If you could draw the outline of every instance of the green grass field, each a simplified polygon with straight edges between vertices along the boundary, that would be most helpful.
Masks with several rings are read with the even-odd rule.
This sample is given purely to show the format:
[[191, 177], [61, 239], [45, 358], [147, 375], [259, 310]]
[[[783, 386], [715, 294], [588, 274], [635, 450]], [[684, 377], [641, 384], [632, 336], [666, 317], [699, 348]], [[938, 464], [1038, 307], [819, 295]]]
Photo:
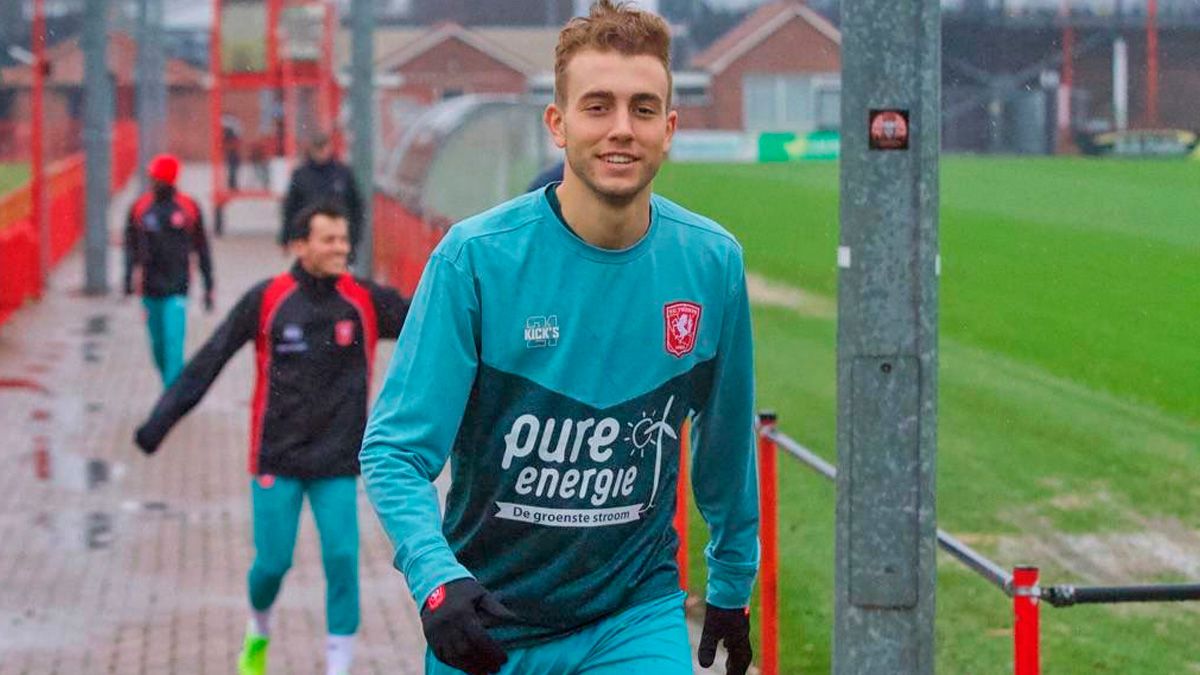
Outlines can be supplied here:
[[29, 177], [28, 165], [25, 163], [8, 163], [0, 162], [0, 197], [8, 193], [8, 192], [24, 183]]
[[[1200, 162], [947, 158], [942, 166], [938, 523], [1006, 567], [1026, 562], [1042, 567], [1042, 584], [1100, 584], [1200, 580]], [[837, 196], [838, 170], [835, 164], [732, 166], [668, 165], [656, 184], [657, 191], [720, 221], [740, 237], [751, 272], [831, 301], [836, 295]], [[1042, 661], [1046, 673], [1183, 673], [1200, 671], [1200, 604], [1087, 606], [1042, 610]], [[782, 673], [828, 672], [831, 651], [834, 487], [792, 460], [783, 460], [780, 473]], [[833, 312], [758, 304], [755, 309], [759, 405], [779, 411], [781, 429], [829, 459], [835, 458], [835, 319]], [[937, 647], [939, 673], [1011, 673], [1011, 604], [999, 591], [943, 555], [939, 560]], [[702, 591], [704, 528], [697, 515], [692, 526], [693, 591]]]

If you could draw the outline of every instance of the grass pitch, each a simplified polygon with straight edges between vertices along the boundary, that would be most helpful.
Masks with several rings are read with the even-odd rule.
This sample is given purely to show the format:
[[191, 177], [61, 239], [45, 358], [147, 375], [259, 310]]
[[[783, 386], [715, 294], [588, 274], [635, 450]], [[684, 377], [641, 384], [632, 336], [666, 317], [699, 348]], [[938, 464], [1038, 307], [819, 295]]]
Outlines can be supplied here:
[[[1097, 584], [1200, 580], [1200, 162], [1047, 159], [946, 158], [942, 165], [938, 523], [1007, 567], [1022, 563], [1041, 565], [1043, 584]], [[721, 222], [743, 242], [750, 272], [830, 302], [836, 296], [837, 164], [667, 166], [656, 185], [657, 191]], [[1046, 672], [1157, 673], [1200, 671], [1193, 635], [1200, 631], [1200, 605], [1190, 604], [1042, 608], [1042, 659]], [[782, 673], [827, 672], [831, 663], [834, 487], [786, 458], [780, 473]], [[802, 305], [760, 301], [754, 309], [760, 406], [778, 410], [783, 431], [830, 459], [835, 457], [836, 318]], [[939, 673], [1011, 673], [1011, 604], [1000, 592], [943, 555], [939, 560], [937, 647]], [[693, 517], [693, 591], [702, 591], [704, 525]]]
[[6, 163], [0, 162], [0, 197], [23, 184], [29, 179], [29, 174], [28, 165], [24, 163]]

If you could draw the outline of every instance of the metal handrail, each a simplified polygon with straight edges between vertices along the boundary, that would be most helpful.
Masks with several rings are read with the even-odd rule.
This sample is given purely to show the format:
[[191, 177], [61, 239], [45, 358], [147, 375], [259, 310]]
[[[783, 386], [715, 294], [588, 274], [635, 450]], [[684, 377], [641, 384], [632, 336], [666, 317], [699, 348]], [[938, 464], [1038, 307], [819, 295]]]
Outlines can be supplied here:
[[[1167, 602], [1200, 600], [1200, 583], [1184, 584], [1158, 584], [1127, 586], [1087, 586], [1081, 587], [1065, 584], [1023, 590], [1022, 593], [1042, 598], [1054, 607], [1067, 607], [1079, 604], [1142, 602]], [[939, 546], [968, 568], [976, 572], [1011, 598], [1015, 593], [1012, 574], [952, 535], [939, 528], [936, 532]], [[837, 471], [835, 466], [773, 426], [761, 428], [761, 433], [816, 472], [832, 481], [836, 479]]]

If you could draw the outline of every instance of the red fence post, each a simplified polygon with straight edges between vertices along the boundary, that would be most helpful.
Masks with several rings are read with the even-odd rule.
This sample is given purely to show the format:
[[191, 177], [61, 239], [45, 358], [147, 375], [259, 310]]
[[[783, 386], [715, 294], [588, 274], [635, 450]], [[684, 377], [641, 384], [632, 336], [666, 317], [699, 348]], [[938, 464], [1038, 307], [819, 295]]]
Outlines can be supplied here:
[[760, 584], [760, 648], [762, 653], [759, 662], [761, 675], [778, 675], [778, 528], [776, 459], [778, 450], [776, 442], [765, 433], [776, 429], [777, 417], [774, 412], [761, 412], [759, 416], [758, 445], [761, 563], [759, 576]]
[[36, 296], [40, 297], [48, 282], [50, 271], [50, 234], [45, 207], [44, 138], [44, 97], [45, 83], [49, 62], [46, 57], [46, 30], [44, 0], [34, 0], [32, 27], [32, 46], [34, 61], [32, 69], [31, 124], [32, 129], [31, 154], [32, 223], [39, 242], [38, 255], [38, 283]]
[[679, 472], [678, 478], [674, 522], [674, 526], [678, 537], [679, 545], [676, 556], [681, 589], [687, 592], [689, 587], [688, 569], [689, 565], [688, 536], [689, 508], [688, 496], [690, 488], [690, 422], [686, 420], [681, 426], [680, 441]]
[[1013, 578], [1014, 634], [1014, 675], [1036, 675], [1040, 672], [1039, 649], [1039, 571], [1037, 567], [1027, 566], [1014, 567]]

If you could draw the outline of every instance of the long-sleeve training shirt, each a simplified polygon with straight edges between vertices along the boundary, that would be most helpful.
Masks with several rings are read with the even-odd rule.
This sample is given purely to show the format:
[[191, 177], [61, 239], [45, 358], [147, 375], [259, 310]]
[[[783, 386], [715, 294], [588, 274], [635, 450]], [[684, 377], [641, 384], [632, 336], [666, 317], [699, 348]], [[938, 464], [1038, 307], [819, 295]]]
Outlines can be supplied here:
[[145, 426], [154, 441], [161, 441], [173, 425], [198, 403], [231, 357], [247, 342], [254, 341], [256, 353], [256, 380], [252, 399], [248, 467], [251, 474], [270, 474], [301, 478], [319, 478], [359, 474], [358, 454], [367, 414], [371, 372], [377, 340], [397, 337], [407, 311], [407, 302], [393, 290], [347, 275], [317, 279], [296, 263], [291, 271], [260, 283], [246, 293], [157, 404]]
[[[419, 606], [440, 583], [473, 575], [521, 619], [492, 630], [505, 646], [518, 647], [554, 639], [627, 607], [678, 592], [677, 537], [673, 528], [681, 424], [690, 412], [695, 414], [692, 472], [695, 500], [709, 527], [707, 600], [726, 609], [747, 605], [758, 561], [751, 332], [741, 247], [722, 227], [655, 195], [649, 229], [638, 243], [620, 252], [593, 247], [575, 235], [557, 215], [551, 187], [518, 198], [454, 226], [430, 257], [383, 389], [369, 419], [360, 458], [367, 492], [396, 550], [393, 564], [406, 576]], [[443, 520], [432, 483], [450, 458], [452, 479]]]
[[124, 288], [130, 293], [135, 290], [133, 281], [135, 268], [141, 268], [141, 294], [153, 298], [187, 294], [190, 280], [190, 258], [192, 251], [196, 253], [206, 292], [213, 290], [213, 277], [211, 256], [200, 209], [190, 197], [169, 187], [158, 192], [148, 191], [133, 204], [128, 214], [124, 238], [125, 261]]

